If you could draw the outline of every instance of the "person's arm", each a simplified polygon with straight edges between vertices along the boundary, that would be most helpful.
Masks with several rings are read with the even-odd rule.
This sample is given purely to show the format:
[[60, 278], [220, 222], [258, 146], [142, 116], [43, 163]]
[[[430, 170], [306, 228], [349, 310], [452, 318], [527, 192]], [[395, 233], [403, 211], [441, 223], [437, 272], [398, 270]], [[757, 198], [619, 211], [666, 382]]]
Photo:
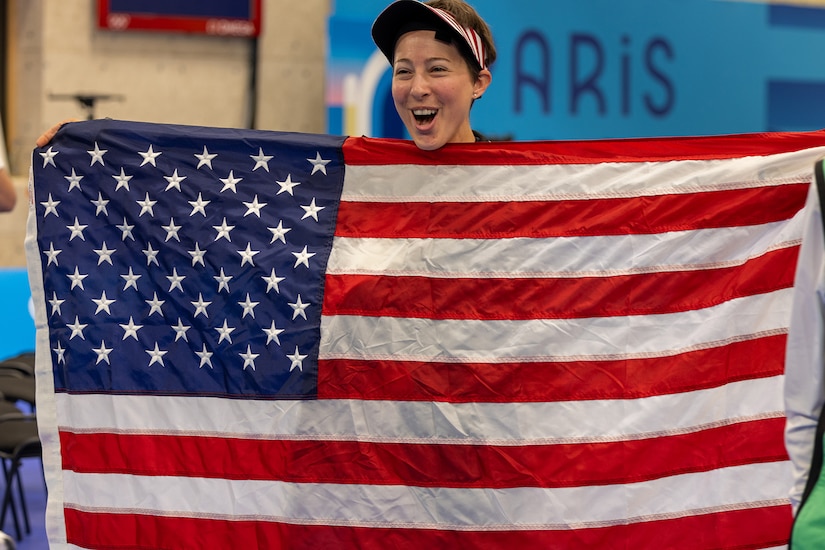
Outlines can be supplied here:
[[817, 422], [825, 399], [825, 367], [823, 349], [825, 338], [825, 304], [825, 270], [825, 239], [823, 235], [822, 212], [818, 197], [816, 185], [811, 185], [803, 216], [803, 238], [797, 266], [790, 326], [786, 351], [784, 396], [787, 419], [785, 433], [786, 447], [792, 461], [793, 483], [790, 493], [791, 502], [795, 514], [798, 509], [805, 487], [813, 453]]
[[0, 169], [0, 212], [4, 212], [11, 211], [14, 207], [16, 203], [17, 195], [13, 182], [7, 169], [4, 167]]

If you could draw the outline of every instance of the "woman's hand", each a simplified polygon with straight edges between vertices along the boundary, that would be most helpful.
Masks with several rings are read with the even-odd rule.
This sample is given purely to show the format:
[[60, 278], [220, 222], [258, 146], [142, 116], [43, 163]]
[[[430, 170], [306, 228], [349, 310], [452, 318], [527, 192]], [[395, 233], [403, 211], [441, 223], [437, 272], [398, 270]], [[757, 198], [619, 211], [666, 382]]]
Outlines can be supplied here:
[[37, 138], [36, 143], [36, 147], [43, 147], [49, 143], [53, 138], [59, 129], [65, 124], [71, 122], [76, 122], [79, 120], [74, 118], [69, 118], [71, 119], [66, 119], [56, 124], [46, 131], [39, 137]]

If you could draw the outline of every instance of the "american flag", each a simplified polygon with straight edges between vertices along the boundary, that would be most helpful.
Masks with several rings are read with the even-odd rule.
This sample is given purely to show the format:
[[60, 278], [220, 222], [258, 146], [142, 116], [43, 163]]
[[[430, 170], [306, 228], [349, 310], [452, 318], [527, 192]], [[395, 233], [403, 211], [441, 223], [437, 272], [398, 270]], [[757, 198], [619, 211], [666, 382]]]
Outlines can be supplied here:
[[431, 153], [400, 141], [108, 121], [69, 123], [47, 147], [35, 150], [27, 250], [37, 318], [38, 412], [49, 490], [48, 527], [52, 547], [115, 548], [433, 548], [456, 547], [730, 548], [782, 546], [790, 528], [790, 469], [783, 443], [783, 361], [802, 210], [816, 160], [825, 154], [825, 132], [684, 138], [452, 145]]

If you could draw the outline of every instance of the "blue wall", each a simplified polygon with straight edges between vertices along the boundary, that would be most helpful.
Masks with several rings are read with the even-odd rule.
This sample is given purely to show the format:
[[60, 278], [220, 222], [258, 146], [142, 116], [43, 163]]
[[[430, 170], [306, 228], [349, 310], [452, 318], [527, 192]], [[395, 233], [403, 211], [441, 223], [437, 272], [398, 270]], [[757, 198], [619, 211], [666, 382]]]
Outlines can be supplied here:
[[0, 318], [0, 360], [14, 356], [20, 353], [34, 351], [35, 345], [35, 327], [31, 309], [31, 295], [26, 270], [22, 269], [0, 269], [0, 294], [3, 303]]

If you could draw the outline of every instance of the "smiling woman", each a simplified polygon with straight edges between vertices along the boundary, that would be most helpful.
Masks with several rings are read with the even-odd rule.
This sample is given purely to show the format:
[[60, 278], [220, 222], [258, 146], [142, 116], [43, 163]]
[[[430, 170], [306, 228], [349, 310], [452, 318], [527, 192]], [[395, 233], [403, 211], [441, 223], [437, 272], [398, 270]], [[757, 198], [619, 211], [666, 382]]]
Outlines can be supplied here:
[[471, 6], [460, 0], [435, 0], [424, 3], [414, 0], [398, 0], [386, 8], [375, 21], [372, 28], [372, 38], [393, 67], [392, 94], [396, 110], [416, 145], [423, 150], [435, 150], [448, 143], [463, 143], [477, 141], [481, 137], [471, 129], [470, 110], [474, 101], [482, 96], [492, 81], [492, 75], [489, 68], [497, 56], [489, 27]]

